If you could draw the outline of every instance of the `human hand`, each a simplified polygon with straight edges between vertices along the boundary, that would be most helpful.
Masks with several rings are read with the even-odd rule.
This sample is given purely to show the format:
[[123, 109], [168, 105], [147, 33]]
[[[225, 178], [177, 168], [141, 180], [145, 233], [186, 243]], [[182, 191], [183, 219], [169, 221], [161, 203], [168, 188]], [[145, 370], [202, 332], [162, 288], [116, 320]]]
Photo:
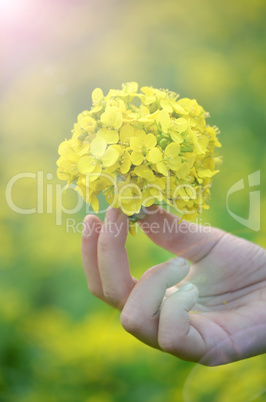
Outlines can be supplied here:
[[[139, 223], [147, 235], [158, 245], [182, 257], [149, 268], [138, 281], [131, 276], [125, 244], [127, 235], [127, 217], [117, 209], [109, 208], [104, 224], [95, 216], [89, 215], [85, 218], [82, 242], [82, 260], [90, 291], [100, 299], [121, 310], [121, 323], [126, 330], [139, 339], [149, 345], [167, 352], [185, 360], [194, 361], [206, 365], [219, 365], [261, 354], [266, 352], [266, 251], [257, 245], [215, 228], [203, 227], [183, 221], [178, 225], [179, 218], [159, 208], [156, 212], [151, 208], [146, 218]], [[190, 267], [188, 260], [193, 263]]]

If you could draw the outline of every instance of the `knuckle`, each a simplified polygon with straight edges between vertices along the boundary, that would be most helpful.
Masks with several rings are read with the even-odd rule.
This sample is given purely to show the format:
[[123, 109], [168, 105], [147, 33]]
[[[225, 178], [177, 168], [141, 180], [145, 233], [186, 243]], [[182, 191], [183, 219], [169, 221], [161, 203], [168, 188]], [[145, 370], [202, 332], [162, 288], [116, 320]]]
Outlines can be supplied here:
[[123, 310], [120, 317], [121, 324], [124, 329], [128, 332], [131, 333], [139, 333], [141, 330], [141, 326], [142, 328], [141, 322], [139, 318], [136, 314], [128, 312], [127, 310]]
[[[169, 331], [164, 331], [163, 333], [159, 333], [158, 340], [159, 345], [162, 350], [169, 353], [176, 353], [178, 349], [177, 346], [177, 340], [175, 334]], [[180, 341], [179, 338], [178, 341]], [[181, 342], [182, 344], [182, 339]]]
[[94, 284], [88, 283], [88, 288], [91, 294], [96, 297], [101, 298], [102, 296], [102, 289], [100, 289], [96, 286], [92, 285]]
[[154, 267], [151, 267], [149, 268], [145, 271], [141, 277], [141, 281], [145, 281], [150, 279], [154, 272]]
[[99, 253], [105, 254], [109, 251], [112, 246], [112, 245], [109, 238], [105, 235], [101, 235], [99, 236], [98, 245], [98, 249]]
[[114, 307], [118, 308], [121, 303], [121, 299], [116, 291], [113, 291], [105, 289], [103, 292], [104, 296], [104, 298], [108, 304], [109, 304]]
[[160, 265], [153, 266], [149, 268], [145, 271], [141, 277], [141, 281], [145, 280], [150, 280], [152, 276], [159, 275], [162, 273], [162, 268], [163, 264], [158, 264]]

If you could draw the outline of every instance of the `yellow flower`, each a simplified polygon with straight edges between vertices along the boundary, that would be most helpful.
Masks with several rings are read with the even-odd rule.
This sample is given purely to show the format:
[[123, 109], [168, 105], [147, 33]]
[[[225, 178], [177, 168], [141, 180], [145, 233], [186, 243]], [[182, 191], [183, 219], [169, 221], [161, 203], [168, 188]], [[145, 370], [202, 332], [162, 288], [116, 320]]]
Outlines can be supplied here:
[[124, 152], [121, 158], [121, 162], [120, 169], [121, 174], [123, 175], [129, 172], [131, 166], [131, 162], [130, 153], [129, 155], [128, 151], [124, 150]]
[[143, 200], [142, 205], [146, 207], [152, 206], [155, 202], [156, 200], [160, 202], [161, 201], [163, 200], [163, 192], [165, 188], [165, 183], [163, 179], [155, 177], [152, 183], [147, 183], [145, 187], [143, 188], [142, 193], [142, 198]]
[[97, 124], [95, 120], [90, 116], [89, 112], [85, 111], [78, 115], [78, 124], [81, 129], [85, 132], [94, 132], [97, 126]]
[[65, 140], [65, 141], [61, 143], [59, 147], [58, 152], [60, 156], [57, 162], [58, 167], [57, 172], [59, 179], [68, 181], [68, 183], [72, 182], [78, 175], [78, 169], [77, 164], [79, 160], [79, 156], [73, 149], [71, 145], [71, 141], [69, 140], [70, 141]]
[[122, 126], [120, 130], [120, 140], [121, 144], [125, 145], [126, 147], [129, 144], [130, 140], [134, 135], [134, 128], [130, 124], [126, 124]]
[[143, 161], [146, 156], [147, 161], [154, 163], [159, 163], [162, 159], [162, 153], [160, 149], [156, 148], [157, 140], [156, 136], [150, 133], [146, 135], [143, 130], [139, 130], [135, 133], [139, 133], [130, 139], [130, 147], [133, 151], [131, 154], [131, 160], [134, 165], [140, 165]]
[[165, 149], [163, 155], [162, 161], [156, 164], [156, 166], [159, 172], [165, 176], [167, 176], [170, 169], [174, 171], [175, 171], [179, 168], [182, 163], [182, 160], [180, 156], [179, 157], [180, 151], [180, 145], [176, 143], [170, 143]]
[[115, 97], [119, 97], [118, 98], [123, 100], [124, 102], [128, 104], [129, 103], [134, 99], [134, 97], [138, 96], [137, 92], [138, 88], [138, 84], [135, 82], [130, 82], [122, 85], [122, 90], [110, 90], [108, 96], [107, 94], [107, 99]]
[[101, 116], [101, 122], [102, 122], [104, 126], [115, 129], [119, 129], [121, 127], [123, 119], [122, 114], [119, 109], [118, 107], [114, 106], [108, 106], [105, 111]]
[[219, 131], [215, 126], [211, 127], [205, 122], [208, 115], [195, 99], [181, 98], [174, 92], [144, 86], [138, 93], [138, 83], [132, 82], [124, 84], [121, 90], [111, 89], [105, 97], [100, 87], [92, 91], [92, 109], [79, 114], [72, 133], [72, 139], [63, 141], [59, 146], [58, 177], [70, 183], [76, 182], [78, 192], [96, 212], [99, 208], [98, 194], [102, 193], [109, 204], [122, 210], [131, 220], [130, 232], [134, 232], [132, 225], [143, 213], [143, 208], [162, 202], [169, 204], [187, 219], [192, 219], [208, 207], [207, 202], [210, 195], [210, 187], [213, 177], [218, 171], [217, 166], [222, 160], [216, 153], [216, 148], [222, 146], [217, 138]]
[[90, 149], [89, 154], [84, 156], [79, 160], [78, 165], [79, 172], [82, 174], [90, 174], [92, 180], [97, 180], [101, 173], [103, 167], [109, 167], [116, 163], [119, 157], [119, 153], [116, 149], [111, 147], [111, 146], [107, 148], [107, 144], [105, 140], [101, 138], [95, 137], [92, 141], [90, 145]]
[[96, 138], [101, 138], [105, 140], [107, 144], [113, 144], [117, 143], [119, 139], [119, 135], [117, 130], [113, 130], [105, 128], [101, 128], [97, 131]]
[[93, 90], [92, 95], [92, 101], [94, 108], [93, 107], [95, 113], [96, 109], [98, 110], [96, 111], [100, 111], [102, 107], [102, 101], [104, 100], [104, 96], [102, 90], [99, 88], [97, 88]]
[[129, 216], [134, 215], [134, 214], [139, 212], [141, 208], [142, 204], [142, 197], [141, 190], [138, 185], [133, 182], [129, 182], [125, 181], [125, 182], [120, 181], [118, 184], [118, 205], [125, 214]]

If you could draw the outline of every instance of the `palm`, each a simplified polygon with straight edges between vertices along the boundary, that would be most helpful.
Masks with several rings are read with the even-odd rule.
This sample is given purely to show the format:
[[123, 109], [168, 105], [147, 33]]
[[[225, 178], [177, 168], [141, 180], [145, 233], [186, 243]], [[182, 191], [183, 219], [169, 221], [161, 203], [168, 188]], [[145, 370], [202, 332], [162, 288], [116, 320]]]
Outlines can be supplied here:
[[191, 324], [205, 341], [207, 352], [202, 361], [215, 351], [216, 356], [219, 349], [229, 354], [228, 360], [232, 359], [233, 354], [235, 358], [246, 357], [260, 352], [260, 347], [252, 344], [252, 338], [256, 337], [258, 330], [266, 331], [266, 272], [265, 267], [266, 259], [262, 249], [240, 238], [225, 234], [205, 256], [191, 266], [190, 272], [184, 280], [191, 282], [196, 285], [199, 291], [199, 297], [190, 315]]

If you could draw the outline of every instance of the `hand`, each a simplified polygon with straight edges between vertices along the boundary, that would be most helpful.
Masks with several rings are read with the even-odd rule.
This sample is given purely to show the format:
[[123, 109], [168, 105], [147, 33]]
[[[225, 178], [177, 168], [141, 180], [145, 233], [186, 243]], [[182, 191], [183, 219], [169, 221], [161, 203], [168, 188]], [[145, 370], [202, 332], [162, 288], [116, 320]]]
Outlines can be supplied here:
[[[150, 346], [163, 350], [185, 360], [194, 361], [206, 365], [219, 365], [261, 354], [266, 352], [266, 250], [250, 242], [215, 228], [203, 227], [183, 221], [178, 225], [179, 218], [159, 209], [155, 212], [152, 206], [147, 217], [139, 223], [147, 235], [158, 245], [180, 256], [148, 269], [138, 281], [131, 276], [125, 244], [127, 235], [127, 217], [117, 209], [109, 208], [104, 224], [95, 216], [89, 215], [85, 218], [82, 242], [82, 260], [90, 291], [99, 298], [121, 310], [121, 322], [124, 328], [133, 335]], [[190, 267], [188, 260], [193, 263]]]

